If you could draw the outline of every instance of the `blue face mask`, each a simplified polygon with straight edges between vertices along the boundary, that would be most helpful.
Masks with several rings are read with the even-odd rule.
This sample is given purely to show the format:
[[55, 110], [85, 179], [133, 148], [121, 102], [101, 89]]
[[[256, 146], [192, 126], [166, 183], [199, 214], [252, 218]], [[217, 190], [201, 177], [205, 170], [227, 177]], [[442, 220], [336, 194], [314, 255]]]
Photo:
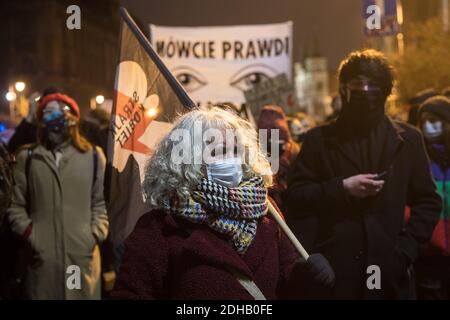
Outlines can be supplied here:
[[43, 122], [47, 130], [51, 132], [57, 133], [61, 132], [63, 128], [67, 127], [67, 123], [66, 118], [64, 112], [60, 111], [53, 111], [49, 113], [45, 113], [43, 116]]
[[208, 180], [211, 180], [223, 186], [231, 188], [239, 186], [243, 178], [242, 161], [240, 157], [233, 157], [219, 160], [207, 165], [207, 172]]

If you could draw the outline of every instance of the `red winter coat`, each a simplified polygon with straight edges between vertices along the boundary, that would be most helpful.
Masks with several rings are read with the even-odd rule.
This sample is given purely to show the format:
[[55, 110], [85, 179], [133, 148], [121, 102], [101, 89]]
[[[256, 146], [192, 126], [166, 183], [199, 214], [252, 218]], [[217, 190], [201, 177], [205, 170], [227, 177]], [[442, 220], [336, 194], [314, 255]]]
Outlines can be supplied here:
[[279, 230], [277, 223], [265, 216], [259, 221], [256, 237], [242, 258], [223, 237], [206, 226], [191, 223], [158, 210], [153, 210], [141, 218], [125, 244], [126, 249], [123, 261], [112, 297], [122, 299], [253, 299], [230, 272], [227, 268], [233, 268], [253, 280], [267, 299], [286, 298], [296, 298], [300, 287], [298, 281], [288, 281], [299, 256], [290, 242]]

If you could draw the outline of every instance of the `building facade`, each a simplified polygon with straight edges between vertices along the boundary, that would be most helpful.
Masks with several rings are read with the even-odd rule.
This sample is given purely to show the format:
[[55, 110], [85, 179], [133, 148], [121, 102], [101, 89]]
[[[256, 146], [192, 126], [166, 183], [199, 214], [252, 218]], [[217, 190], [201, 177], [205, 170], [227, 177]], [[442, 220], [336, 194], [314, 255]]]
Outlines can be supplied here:
[[[9, 112], [9, 104], [4, 97], [9, 87], [17, 81], [22, 81], [26, 83], [26, 88], [22, 94], [26, 96], [36, 91], [42, 92], [47, 86], [53, 86], [74, 97], [78, 102], [82, 111], [88, 109], [91, 98], [99, 94], [112, 99], [116, 60], [118, 54], [119, 26], [119, 5], [117, 1], [111, 0], [103, 0], [89, 1], [43, 0], [37, 1], [15, 0], [15, 1], [0, 1], [1, 28], [0, 39], [0, 68], [1, 72], [0, 77], [0, 113], [5, 114]], [[66, 12], [69, 5], [77, 5], [80, 9], [81, 29], [68, 30], [66, 23], [71, 14]]]

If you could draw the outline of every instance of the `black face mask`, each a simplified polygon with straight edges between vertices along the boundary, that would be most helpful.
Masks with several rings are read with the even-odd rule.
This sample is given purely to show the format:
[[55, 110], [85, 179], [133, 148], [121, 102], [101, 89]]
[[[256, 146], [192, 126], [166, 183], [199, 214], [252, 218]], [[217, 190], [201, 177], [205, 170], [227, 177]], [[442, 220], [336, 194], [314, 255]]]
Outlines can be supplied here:
[[358, 132], [366, 132], [378, 124], [384, 118], [384, 107], [385, 99], [380, 91], [347, 90], [345, 94], [341, 93], [343, 105], [342, 110], [338, 118], [338, 122], [343, 126], [341, 127]]

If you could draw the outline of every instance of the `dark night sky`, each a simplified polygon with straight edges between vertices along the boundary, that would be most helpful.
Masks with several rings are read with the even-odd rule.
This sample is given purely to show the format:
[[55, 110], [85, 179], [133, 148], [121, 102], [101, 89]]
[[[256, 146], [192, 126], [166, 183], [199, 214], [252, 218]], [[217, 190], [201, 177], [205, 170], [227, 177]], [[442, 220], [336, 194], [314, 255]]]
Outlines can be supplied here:
[[162, 25], [183, 26], [251, 24], [281, 22], [290, 20], [294, 21], [294, 61], [299, 61], [307, 52], [311, 52], [315, 46], [321, 55], [328, 57], [330, 71], [334, 71], [337, 67], [339, 62], [349, 51], [359, 48], [364, 41], [362, 11], [362, 0], [356, 0], [219, 0], [152, 0], [148, 1], [136, 0], [120, 0], [121, 5], [127, 8], [130, 13], [138, 23], [146, 35], [148, 36], [150, 23]]

